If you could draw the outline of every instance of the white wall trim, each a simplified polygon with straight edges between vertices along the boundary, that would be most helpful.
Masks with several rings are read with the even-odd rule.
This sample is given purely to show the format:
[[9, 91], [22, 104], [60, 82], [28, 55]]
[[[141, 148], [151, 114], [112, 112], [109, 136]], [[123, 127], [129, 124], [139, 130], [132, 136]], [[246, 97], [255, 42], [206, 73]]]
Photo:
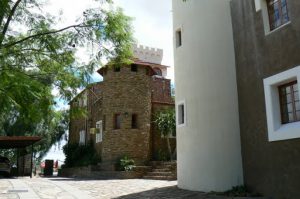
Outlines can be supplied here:
[[85, 145], [85, 140], [86, 134], [85, 130], [81, 130], [79, 133], [79, 145]]
[[[287, 124], [283, 124], [281, 123], [279, 95], [278, 90], [278, 86], [289, 82], [297, 79], [298, 85], [298, 90], [300, 90], [300, 66], [296, 67], [267, 78], [263, 80], [264, 84], [265, 97], [266, 109], [267, 120], [268, 130], [268, 138], [270, 142], [273, 141], [285, 140], [297, 138], [300, 138], [300, 122], [296, 122]], [[299, 96], [300, 99], [300, 93]]]
[[262, 0], [254, 0], [255, 2], [255, 4], [256, 12], [260, 11], [262, 8]]

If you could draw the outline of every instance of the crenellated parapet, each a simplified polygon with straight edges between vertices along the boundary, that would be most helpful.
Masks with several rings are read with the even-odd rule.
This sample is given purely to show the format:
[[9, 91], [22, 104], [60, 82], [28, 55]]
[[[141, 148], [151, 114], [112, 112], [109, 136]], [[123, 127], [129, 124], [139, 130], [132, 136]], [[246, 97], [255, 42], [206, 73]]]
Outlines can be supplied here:
[[133, 47], [133, 51], [135, 58], [137, 58], [142, 61], [148, 62], [150, 63], [161, 64], [163, 56], [163, 51], [162, 49], [152, 48], [147, 46], [134, 44]]

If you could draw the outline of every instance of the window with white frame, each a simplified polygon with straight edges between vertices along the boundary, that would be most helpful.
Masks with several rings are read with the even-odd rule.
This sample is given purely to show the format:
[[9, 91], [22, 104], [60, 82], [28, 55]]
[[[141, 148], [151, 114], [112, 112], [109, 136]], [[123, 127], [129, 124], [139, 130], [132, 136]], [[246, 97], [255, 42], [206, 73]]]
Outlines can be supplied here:
[[268, 137], [269, 141], [274, 141], [285, 140], [289, 139], [300, 138], [300, 104], [299, 100], [300, 96], [298, 90], [299, 92], [300, 70], [300, 66], [293, 68], [265, 79], [264, 80], [264, 86], [266, 109], [268, 132]]
[[80, 145], [84, 145], [85, 143], [85, 137], [86, 135], [85, 130], [81, 130], [79, 133], [80, 137], [79, 138], [79, 143]]
[[103, 128], [103, 123], [101, 119], [100, 121], [96, 122], [96, 143], [98, 143], [102, 142]]
[[186, 124], [186, 108], [185, 101], [182, 101], [178, 103], [177, 106], [177, 126], [180, 127], [185, 126]]
[[282, 124], [286, 124], [295, 122], [300, 121], [300, 106], [298, 88], [298, 83], [297, 81], [293, 81], [282, 85], [277, 89], [279, 89], [279, 93], [281, 113], [281, 122]]
[[287, 5], [287, 1], [285, 0], [266, 0], [267, 2], [267, 8], [269, 17], [270, 29], [271, 30], [273, 30], [289, 22], [289, 18]]
[[256, 12], [261, 11], [262, 15], [265, 33], [266, 35], [282, 27], [290, 22], [289, 12], [288, 7], [288, 1], [286, 0], [254, 0], [255, 2]]

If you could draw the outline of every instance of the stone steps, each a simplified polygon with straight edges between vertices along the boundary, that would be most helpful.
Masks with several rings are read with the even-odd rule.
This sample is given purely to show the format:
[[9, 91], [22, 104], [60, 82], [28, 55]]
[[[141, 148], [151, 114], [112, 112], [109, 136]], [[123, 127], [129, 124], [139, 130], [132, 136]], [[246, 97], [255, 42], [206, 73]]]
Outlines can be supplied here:
[[172, 176], [173, 175], [171, 171], [167, 171], [169, 172], [149, 172], [148, 171], [147, 176]]
[[170, 165], [158, 165], [160, 166], [155, 166], [152, 168], [159, 169], [169, 169], [169, 170], [173, 167]]
[[156, 168], [151, 170], [153, 171], [151, 172], [167, 172], [171, 170], [167, 168], [164, 168], [160, 169]]
[[152, 170], [146, 173], [143, 177], [144, 179], [159, 180], [175, 180], [177, 179], [176, 172], [176, 162], [163, 162], [153, 161], [149, 164], [152, 165]]
[[174, 176], [145, 176], [142, 178], [152, 180], [168, 180], [173, 181], [171, 180], [176, 180], [176, 177]]

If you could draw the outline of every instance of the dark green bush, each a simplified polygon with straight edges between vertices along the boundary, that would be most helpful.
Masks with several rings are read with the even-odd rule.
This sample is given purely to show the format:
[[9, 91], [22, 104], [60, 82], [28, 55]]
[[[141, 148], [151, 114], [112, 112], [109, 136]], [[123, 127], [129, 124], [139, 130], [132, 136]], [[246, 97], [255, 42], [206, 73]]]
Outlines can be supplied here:
[[68, 144], [63, 147], [63, 150], [66, 157], [64, 167], [68, 168], [73, 167], [78, 167], [82, 166], [95, 165], [99, 162], [101, 162], [101, 158], [100, 157], [96, 152], [92, 143], [90, 143], [86, 145], [72, 144]]
[[156, 151], [155, 151], [154, 155], [154, 159], [158, 161], [166, 161], [170, 160], [169, 154], [165, 151], [161, 149], [160, 149]]
[[128, 156], [125, 155], [124, 157], [119, 160], [119, 169], [122, 171], [129, 171], [133, 170], [133, 169], [135, 165], [135, 163], [133, 159], [129, 159]]

